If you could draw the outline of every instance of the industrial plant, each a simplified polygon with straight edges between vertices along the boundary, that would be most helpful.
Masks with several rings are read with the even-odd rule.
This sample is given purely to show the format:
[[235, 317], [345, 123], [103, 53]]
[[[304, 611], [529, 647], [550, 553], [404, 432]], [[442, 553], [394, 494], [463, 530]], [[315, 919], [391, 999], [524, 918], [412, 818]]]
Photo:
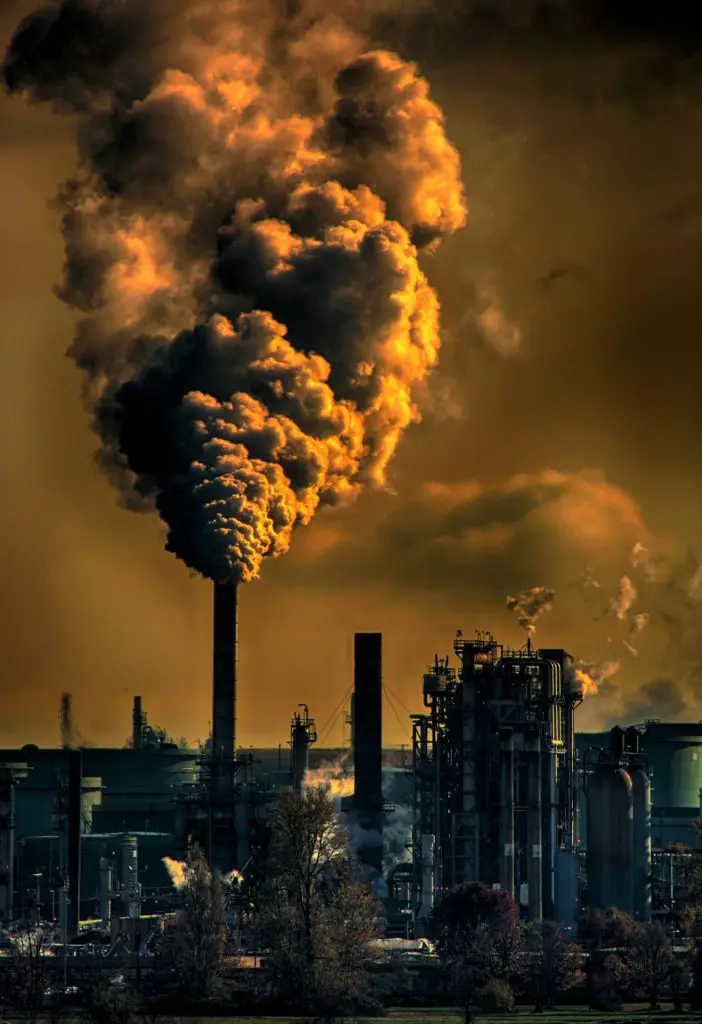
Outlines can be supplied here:
[[130, 739], [122, 749], [81, 746], [76, 740], [70, 694], [61, 696], [61, 746], [0, 751], [0, 918], [4, 927], [26, 920], [53, 922], [69, 943], [87, 929], [99, 929], [115, 943], [144, 944], [159, 917], [178, 907], [179, 893], [170, 869], [196, 840], [216, 870], [243, 879], [232, 898], [235, 903], [261, 875], [271, 810], [280, 793], [327, 783], [374, 893], [382, 903], [387, 937], [422, 938], [439, 894], [457, 884], [476, 880], [509, 893], [526, 921], [554, 920], [573, 930], [583, 909], [617, 907], [642, 921], [681, 916], [685, 908], [685, 860], [695, 855], [702, 780], [702, 724], [635, 723], [600, 734], [576, 732], [576, 715], [583, 696], [573, 657], [563, 649], [506, 648], [485, 631], [468, 640], [459, 631], [453, 643], [453, 657], [436, 657], [421, 679], [422, 712], [410, 715], [411, 748], [383, 747], [384, 686], [381, 633], [355, 634], [350, 747], [323, 748], [309, 707], [301, 703], [292, 716], [289, 736], [273, 749], [243, 749], [237, 742], [237, 588], [220, 584], [214, 587], [212, 735], [200, 749], [183, 749], [149, 723], [141, 695], [134, 697]]

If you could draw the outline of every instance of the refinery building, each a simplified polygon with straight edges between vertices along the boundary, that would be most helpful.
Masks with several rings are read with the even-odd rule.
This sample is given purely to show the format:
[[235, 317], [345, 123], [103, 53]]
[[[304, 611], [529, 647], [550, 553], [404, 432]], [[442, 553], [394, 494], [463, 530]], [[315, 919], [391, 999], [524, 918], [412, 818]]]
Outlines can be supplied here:
[[56, 921], [71, 939], [88, 927], [121, 933], [126, 922], [152, 921], [177, 906], [178, 894], [168, 869], [171, 860], [182, 860], [189, 843], [196, 840], [223, 875], [236, 869], [242, 895], [262, 872], [271, 810], [279, 793], [327, 781], [374, 891], [383, 904], [388, 936], [422, 937], [440, 891], [463, 882], [478, 881], [506, 890], [515, 900], [525, 921], [555, 920], [573, 930], [583, 909], [615, 906], [644, 922], [658, 916], [672, 922], [685, 911], [685, 867], [696, 856], [702, 782], [702, 723], [626, 722], [606, 733], [580, 733], [576, 722], [582, 694], [573, 658], [563, 649], [507, 648], [487, 633], [455, 637], [451, 656], [436, 657], [416, 684], [419, 713], [410, 715], [411, 747], [383, 747], [382, 636], [378, 633], [355, 634], [350, 747], [328, 750], [318, 741], [314, 718], [302, 703], [292, 716], [290, 734], [272, 749], [248, 749], [236, 742], [237, 632], [236, 587], [214, 586], [213, 734], [203, 749], [181, 749], [148, 723], [141, 697], [135, 697], [130, 743], [123, 748], [77, 747], [72, 741], [70, 697], [63, 695], [61, 746], [0, 750], [0, 919], [5, 926], [22, 918]]

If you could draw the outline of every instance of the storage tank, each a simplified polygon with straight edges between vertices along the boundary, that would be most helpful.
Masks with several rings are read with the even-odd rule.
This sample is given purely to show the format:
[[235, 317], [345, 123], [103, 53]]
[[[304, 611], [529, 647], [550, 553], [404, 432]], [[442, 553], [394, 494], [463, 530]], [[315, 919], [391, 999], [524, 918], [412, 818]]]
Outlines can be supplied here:
[[648, 776], [642, 767], [637, 767], [631, 772], [633, 803], [633, 836], [634, 850], [633, 854], [634, 872], [634, 911], [636, 919], [645, 922], [650, 921], [652, 905], [651, 874], [652, 845], [651, 812], [651, 784]]
[[612, 764], [602, 763], [596, 767], [587, 784], [587, 843], [588, 906], [592, 909], [614, 907], [632, 915], [634, 907], [633, 866], [634, 841], [633, 824], [633, 786], [631, 777], [624, 769]]
[[652, 780], [653, 802], [656, 807], [677, 808], [699, 808], [700, 792], [702, 785], [702, 724], [675, 724], [655, 723], [648, 726], [642, 738], [642, 749], [646, 756]]

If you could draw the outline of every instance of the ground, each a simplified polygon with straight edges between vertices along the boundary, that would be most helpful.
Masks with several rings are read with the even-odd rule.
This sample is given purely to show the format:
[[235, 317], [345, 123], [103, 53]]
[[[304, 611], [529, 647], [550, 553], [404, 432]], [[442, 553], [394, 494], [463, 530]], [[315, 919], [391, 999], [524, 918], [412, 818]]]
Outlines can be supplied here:
[[[518, 1007], [516, 1014], [502, 1015], [478, 1014], [475, 1024], [507, 1024], [513, 1016], [534, 1017], [534, 1024], [598, 1024], [602, 1021], [609, 1024], [680, 1024], [700, 1019], [695, 1015], [688, 1013], [681, 1016], [674, 1014], [668, 1004], [662, 1003], [662, 1011], [651, 1013], [647, 1004], [629, 1004], [621, 1011], [610, 1013], [588, 1010], [587, 1006], [578, 1006], [535, 1014], [529, 1006]], [[384, 1021], [394, 1024], [458, 1024], [461, 1016], [451, 1008], [429, 1008], [425, 1009], [392, 1009], [386, 1017], [361, 1019], [356, 1024], [380, 1024]], [[256, 1024], [289, 1024], [294, 1018], [254, 1018], [246, 1017], [209, 1019], [201, 1024]]]

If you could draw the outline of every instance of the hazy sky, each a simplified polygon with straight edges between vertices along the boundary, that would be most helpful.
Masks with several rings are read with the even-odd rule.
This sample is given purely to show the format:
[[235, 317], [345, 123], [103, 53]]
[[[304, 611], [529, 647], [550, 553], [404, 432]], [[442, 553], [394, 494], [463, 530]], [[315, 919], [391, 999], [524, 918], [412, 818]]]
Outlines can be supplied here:
[[[421, 425], [409, 429], [391, 470], [392, 493], [367, 494], [350, 510], [322, 514], [296, 537], [290, 554], [266, 565], [261, 580], [241, 589], [239, 739], [242, 745], [287, 742], [290, 716], [299, 702], [307, 702], [321, 727], [351, 687], [353, 631], [383, 631], [386, 685], [410, 711], [421, 711], [421, 674], [436, 652], [448, 653], [456, 630], [490, 629], [505, 645], [522, 645], [525, 637], [505, 605], [506, 594], [540, 585], [555, 589], [554, 609], [538, 621], [536, 643], [563, 647], [588, 663], [620, 662], [619, 671], [579, 711], [580, 727], [667, 714], [702, 719], [702, 589], [691, 584], [702, 553], [702, 359], [700, 355], [702, 244], [702, 74], [699, 25], [656, 21], [657, 4], [641, 4], [641, 20], [617, 18], [583, 27], [567, 3], [503, 5], [523, 13], [516, 25], [466, 12], [429, 32], [397, 32], [401, 55], [419, 59], [462, 157], [470, 215], [466, 227], [423, 264], [442, 301], [444, 345]], [[127, 737], [132, 694], [141, 693], [151, 721], [192, 739], [206, 736], [210, 713], [210, 587], [163, 550], [163, 529], [155, 517], [124, 512], [92, 459], [96, 444], [80, 401], [80, 375], [66, 355], [75, 319], [51, 290], [61, 274], [62, 242], [49, 200], [75, 164], [71, 122], [3, 96], [0, 100], [2, 403], [0, 519], [2, 702], [0, 743], [57, 742], [59, 693], [71, 690], [79, 730], [92, 743], [121, 742]], [[0, 41], [4, 49], [18, 20], [36, 5], [6, 0], [0, 12]], [[407, 714], [388, 702], [385, 741], [408, 742]], [[620, 620], [613, 605], [625, 573], [639, 592], [630, 614]], [[648, 565], [631, 566], [631, 551], [638, 541], [652, 553]], [[637, 636], [631, 614], [649, 612], [651, 623]], [[555, 23], [531, 13], [534, 6], [554, 9]], [[341, 740], [341, 721], [324, 738]]]

